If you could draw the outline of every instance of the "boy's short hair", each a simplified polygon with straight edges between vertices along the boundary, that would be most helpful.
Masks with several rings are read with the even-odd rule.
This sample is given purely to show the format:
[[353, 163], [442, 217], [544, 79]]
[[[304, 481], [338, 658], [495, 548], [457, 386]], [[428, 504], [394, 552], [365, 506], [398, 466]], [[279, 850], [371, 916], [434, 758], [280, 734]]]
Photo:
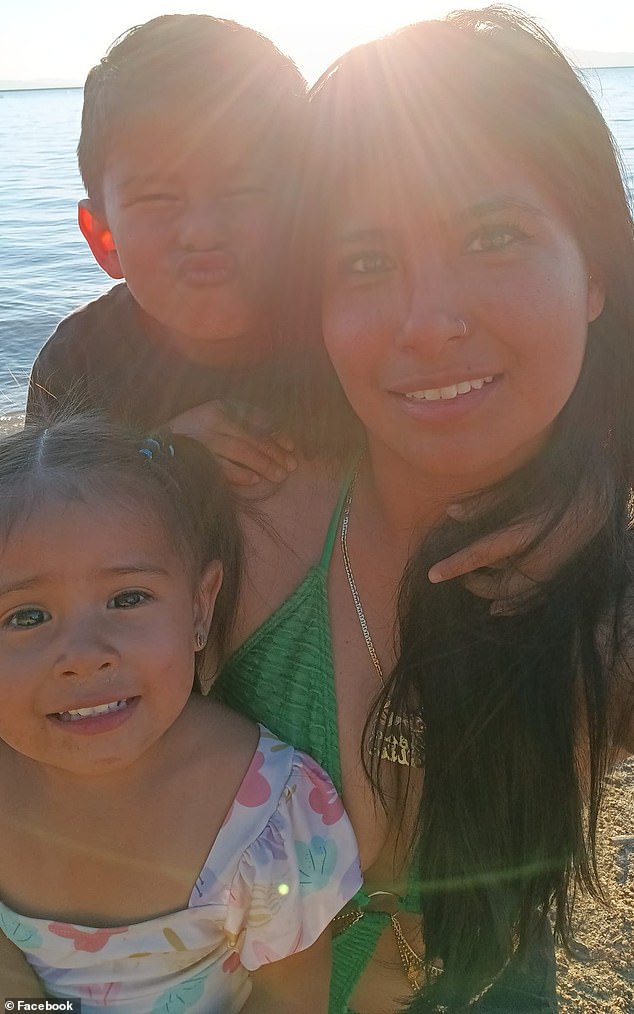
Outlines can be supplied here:
[[263, 35], [233, 21], [205, 15], [172, 15], [160, 16], [129, 30], [115, 41], [99, 64], [91, 69], [85, 83], [80, 140], [77, 152], [80, 171], [87, 195], [99, 205], [102, 181], [110, 146], [117, 131], [145, 117], [160, 114], [165, 107], [176, 108], [184, 124], [212, 123], [214, 116], [222, 116], [226, 124], [233, 116], [244, 136], [253, 137], [253, 146], [263, 150], [261, 155], [285, 174], [292, 170], [301, 141], [306, 83], [294, 63]]

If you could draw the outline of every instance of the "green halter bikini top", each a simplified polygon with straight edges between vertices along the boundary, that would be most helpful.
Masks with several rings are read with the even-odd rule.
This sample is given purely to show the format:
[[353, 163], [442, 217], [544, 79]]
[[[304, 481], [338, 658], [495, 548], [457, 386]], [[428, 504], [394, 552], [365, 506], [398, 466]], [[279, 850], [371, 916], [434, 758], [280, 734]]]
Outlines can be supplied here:
[[[320, 558], [291, 595], [244, 643], [226, 662], [216, 685], [220, 697], [229, 707], [267, 726], [276, 735], [312, 756], [329, 774], [340, 793], [342, 788], [338, 736], [338, 725], [327, 589], [328, 571], [349, 483], [348, 476], [330, 522]], [[361, 918], [333, 939], [333, 966], [329, 1014], [341, 1014], [347, 1010], [346, 1002], [375, 948], [379, 935], [390, 920], [385, 912], [365, 911]], [[400, 908], [416, 912], [417, 899], [414, 895], [404, 900]], [[368, 896], [362, 891], [353, 900], [362, 911], [368, 903]]]
[[[327, 589], [328, 572], [351, 476], [347, 477], [329, 526], [321, 556], [289, 598], [246, 641], [226, 662], [216, 685], [220, 696], [230, 707], [268, 726], [275, 735], [313, 756], [329, 774], [339, 792], [342, 786], [338, 738], [338, 725]], [[476, 1006], [478, 1012], [519, 1010], [539, 1014], [552, 1014], [557, 1008], [553, 943], [547, 920], [542, 917], [537, 926], [534, 944], [522, 960], [512, 960], [498, 982]], [[369, 897], [362, 889], [351, 903], [365, 914], [333, 939], [333, 966], [328, 1014], [346, 1014], [347, 1001], [373, 953], [380, 934], [389, 923], [388, 913], [368, 910]], [[406, 897], [398, 905], [403, 911], [418, 911], [419, 899], [413, 877]]]

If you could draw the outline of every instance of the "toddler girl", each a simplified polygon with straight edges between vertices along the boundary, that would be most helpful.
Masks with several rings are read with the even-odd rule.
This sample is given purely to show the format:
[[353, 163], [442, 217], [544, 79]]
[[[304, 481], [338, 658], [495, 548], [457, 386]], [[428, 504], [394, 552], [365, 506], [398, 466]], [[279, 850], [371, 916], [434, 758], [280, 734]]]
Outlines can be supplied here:
[[315, 1012], [327, 1010], [330, 920], [360, 887], [361, 877], [354, 834], [330, 780], [316, 764], [260, 727], [205, 696], [228, 640], [238, 588], [239, 540], [232, 504], [212, 459], [202, 447], [184, 438], [138, 438], [119, 427], [91, 417], [77, 417], [42, 430], [28, 429], [2, 441], [0, 452], [0, 927], [22, 950], [50, 996], [81, 997], [84, 1014], [109, 1006], [119, 1012]]

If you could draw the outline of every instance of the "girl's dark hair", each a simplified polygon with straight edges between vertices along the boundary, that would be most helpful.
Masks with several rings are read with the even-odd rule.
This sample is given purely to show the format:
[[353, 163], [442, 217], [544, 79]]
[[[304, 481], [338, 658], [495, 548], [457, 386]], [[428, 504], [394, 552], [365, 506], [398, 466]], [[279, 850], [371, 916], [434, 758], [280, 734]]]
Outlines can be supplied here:
[[[496, 978], [515, 948], [525, 948], [537, 916], [554, 907], [555, 929], [566, 944], [571, 938], [570, 909], [575, 880], [600, 896], [595, 853], [596, 824], [603, 780], [617, 736], [617, 711], [624, 723], [632, 710], [626, 694], [624, 596], [631, 580], [630, 491], [634, 483], [633, 367], [634, 309], [634, 241], [632, 221], [614, 142], [597, 106], [562, 53], [534, 21], [512, 9], [497, 6], [455, 13], [443, 21], [419, 23], [350, 52], [327, 70], [310, 94], [312, 134], [305, 172], [307, 206], [301, 210], [297, 235], [304, 251], [292, 286], [300, 297], [290, 334], [306, 338], [301, 351], [308, 376], [307, 404], [317, 376], [324, 380], [317, 399], [331, 398], [338, 409], [321, 417], [340, 426], [341, 394], [325, 364], [318, 321], [325, 226], [345, 185], [352, 186], [360, 166], [394, 170], [393, 186], [416, 179], [425, 152], [425, 184], [443, 180], [447, 166], [484, 166], [500, 153], [521, 163], [554, 196], [593, 273], [605, 286], [604, 312], [590, 326], [582, 374], [542, 453], [491, 491], [490, 507], [469, 524], [443, 523], [412, 558], [401, 585], [397, 634], [398, 662], [375, 712], [390, 698], [395, 710], [422, 709], [426, 730], [424, 782], [416, 847], [427, 958], [442, 957], [446, 971], [415, 999], [412, 1010], [459, 1009]], [[488, 603], [471, 595], [458, 582], [432, 586], [426, 578], [428, 566], [483, 535], [518, 521], [541, 518], [541, 531], [524, 553], [532, 552], [566, 517], [571, 528], [574, 516], [584, 516], [585, 545], [513, 615], [491, 616]], [[380, 796], [382, 775], [377, 765], [372, 772]]]
[[233, 498], [212, 455], [195, 440], [165, 432], [148, 437], [91, 413], [52, 422], [47, 428], [32, 424], [0, 441], [0, 537], [4, 542], [29, 513], [52, 498], [79, 501], [102, 494], [105, 502], [119, 501], [134, 506], [143, 516], [154, 513], [177, 544], [196, 582], [210, 562], [220, 560], [223, 567], [223, 581], [215, 606], [211, 635], [206, 648], [196, 654], [196, 670], [199, 681], [206, 685], [228, 649], [236, 609], [241, 573], [241, 542]]

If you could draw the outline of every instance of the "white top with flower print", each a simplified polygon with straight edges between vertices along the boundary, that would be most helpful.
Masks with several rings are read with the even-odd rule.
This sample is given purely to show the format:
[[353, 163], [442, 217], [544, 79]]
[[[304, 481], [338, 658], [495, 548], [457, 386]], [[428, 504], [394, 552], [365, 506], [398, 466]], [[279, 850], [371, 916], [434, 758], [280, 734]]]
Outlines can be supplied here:
[[258, 747], [224, 823], [197, 878], [186, 909], [125, 927], [99, 929], [21, 916], [0, 902], [0, 928], [24, 953], [51, 997], [81, 997], [83, 1014], [109, 1009], [125, 1014], [238, 1014], [250, 992], [248, 972], [311, 946], [335, 915], [354, 895], [362, 884], [356, 840], [342, 803], [328, 776], [312, 759], [286, 745], [261, 726]]

